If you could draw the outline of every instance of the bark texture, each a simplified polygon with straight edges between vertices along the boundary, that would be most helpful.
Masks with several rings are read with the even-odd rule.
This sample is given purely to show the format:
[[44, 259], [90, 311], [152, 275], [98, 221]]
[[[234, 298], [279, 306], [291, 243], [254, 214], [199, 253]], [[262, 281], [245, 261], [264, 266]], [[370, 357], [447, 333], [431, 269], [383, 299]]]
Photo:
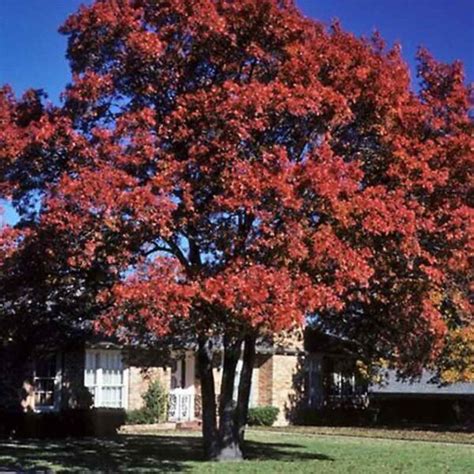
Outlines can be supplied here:
[[212, 368], [212, 349], [210, 340], [205, 337], [199, 337], [198, 344], [198, 364], [201, 381], [202, 411], [202, 429], [205, 454], [208, 459], [213, 460], [217, 458], [218, 450], [218, 440], [216, 410], [216, 401], [214, 379]]
[[[211, 460], [222, 461], [237, 461], [243, 459], [243, 446], [250, 394], [253, 367], [255, 360], [255, 349], [256, 339], [254, 335], [248, 335], [243, 338], [226, 335], [224, 341], [223, 371], [218, 409], [219, 417], [217, 421], [216, 413], [217, 409], [212, 368], [212, 352], [209, 339], [201, 338], [199, 344], [199, 365], [201, 376], [201, 383], [203, 410], [203, 434], [206, 457]], [[242, 358], [243, 365], [238, 388], [238, 396], [236, 401], [234, 398], [234, 391], [237, 363]]]

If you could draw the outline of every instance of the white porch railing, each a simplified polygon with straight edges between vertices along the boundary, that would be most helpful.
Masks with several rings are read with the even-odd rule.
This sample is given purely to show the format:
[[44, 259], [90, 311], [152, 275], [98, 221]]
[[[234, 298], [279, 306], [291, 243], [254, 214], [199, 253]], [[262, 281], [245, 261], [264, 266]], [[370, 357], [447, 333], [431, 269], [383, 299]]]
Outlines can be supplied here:
[[194, 420], [195, 410], [194, 412], [195, 404], [194, 386], [186, 389], [182, 388], [171, 389], [169, 396], [169, 406], [168, 415], [169, 421], [177, 422]]

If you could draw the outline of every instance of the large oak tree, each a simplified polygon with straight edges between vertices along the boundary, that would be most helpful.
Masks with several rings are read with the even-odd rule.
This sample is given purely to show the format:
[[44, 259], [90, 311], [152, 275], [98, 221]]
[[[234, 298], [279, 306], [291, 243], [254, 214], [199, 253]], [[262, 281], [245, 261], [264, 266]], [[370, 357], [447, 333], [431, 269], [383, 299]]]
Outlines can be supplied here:
[[[460, 64], [440, 65], [425, 50], [419, 53], [420, 90], [414, 94], [398, 45], [388, 50], [379, 36], [360, 40], [334, 24], [330, 29], [302, 15], [291, 0], [103, 0], [84, 7], [67, 19], [61, 31], [68, 37], [68, 58], [74, 75], [59, 107], [47, 102], [40, 91], [30, 91], [18, 100], [6, 85], [0, 97], [0, 197], [10, 200], [22, 218], [15, 227], [4, 226], [0, 235], [0, 279], [4, 321], [62, 321], [92, 317], [98, 329], [130, 341], [156, 345], [171, 335], [195, 338], [202, 385], [203, 431], [207, 455], [212, 458], [240, 457], [257, 338], [265, 338], [302, 325], [308, 313], [325, 330], [354, 340], [368, 360], [382, 357], [409, 375], [445, 356], [449, 331], [468, 332], [472, 322], [468, 298], [469, 257], [472, 253], [472, 209], [468, 206], [473, 158], [472, 124], [468, 117], [468, 97]], [[217, 339], [224, 346], [224, 373], [218, 407], [216, 403], [211, 356]], [[231, 401], [238, 358], [244, 360], [237, 405]]]

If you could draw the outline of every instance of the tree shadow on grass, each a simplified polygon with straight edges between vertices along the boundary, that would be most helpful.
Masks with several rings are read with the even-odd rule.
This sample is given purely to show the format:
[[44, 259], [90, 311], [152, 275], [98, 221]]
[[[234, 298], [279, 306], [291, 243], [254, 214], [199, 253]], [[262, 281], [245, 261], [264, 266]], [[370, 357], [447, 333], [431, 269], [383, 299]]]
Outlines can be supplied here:
[[289, 443], [274, 443], [250, 441], [246, 441], [244, 449], [245, 453], [245, 458], [249, 460], [272, 461], [278, 461], [283, 462], [320, 460], [323, 461], [334, 461], [335, 459], [324, 454], [317, 453], [300, 450], [305, 447], [299, 444]]
[[[164, 435], [121, 435], [113, 438], [105, 439], [92, 438], [57, 440], [29, 440], [0, 442], [0, 472], [50, 472], [54, 470], [73, 472], [95, 471], [110, 472], [142, 471], [161, 472], [181, 472], [190, 470], [193, 466], [189, 463], [204, 461], [201, 438], [192, 436]], [[299, 444], [270, 443], [247, 441], [245, 448], [246, 458], [250, 460], [298, 461], [307, 460], [333, 460], [326, 455], [308, 452]]]

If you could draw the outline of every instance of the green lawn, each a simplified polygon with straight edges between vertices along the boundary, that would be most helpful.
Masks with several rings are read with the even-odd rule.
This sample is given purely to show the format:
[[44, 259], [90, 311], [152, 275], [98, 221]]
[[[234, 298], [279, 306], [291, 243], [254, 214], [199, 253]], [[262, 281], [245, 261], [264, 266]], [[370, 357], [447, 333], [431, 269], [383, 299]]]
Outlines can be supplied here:
[[156, 435], [120, 435], [113, 439], [91, 439], [56, 441], [0, 442], [0, 472], [15, 470], [82, 472], [92, 471], [113, 472], [166, 472], [231, 473], [235, 472], [252, 473], [288, 472], [293, 473], [375, 473], [379, 474], [396, 473], [474, 473], [474, 445], [420, 441], [409, 441], [293, 433], [250, 431], [248, 435], [247, 460], [241, 463], [220, 464], [204, 462], [201, 456], [201, 442], [197, 433], [167, 433]]
[[255, 428], [264, 431], [271, 431], [283, 433], [314, 436], [312, 435], [329, 435], [374, 438], [401, 440], [423, 441], [453, 443], [470, 444], [474, 445], [474, 432], [459, 427], [449, 430], [433, 427], [422, 426], [418, 428], [413, 427], [409, 428], [383, 427], [378, 428], [372, 427], [339, 427], [317, 426], [286, 426], [288, 427]]

